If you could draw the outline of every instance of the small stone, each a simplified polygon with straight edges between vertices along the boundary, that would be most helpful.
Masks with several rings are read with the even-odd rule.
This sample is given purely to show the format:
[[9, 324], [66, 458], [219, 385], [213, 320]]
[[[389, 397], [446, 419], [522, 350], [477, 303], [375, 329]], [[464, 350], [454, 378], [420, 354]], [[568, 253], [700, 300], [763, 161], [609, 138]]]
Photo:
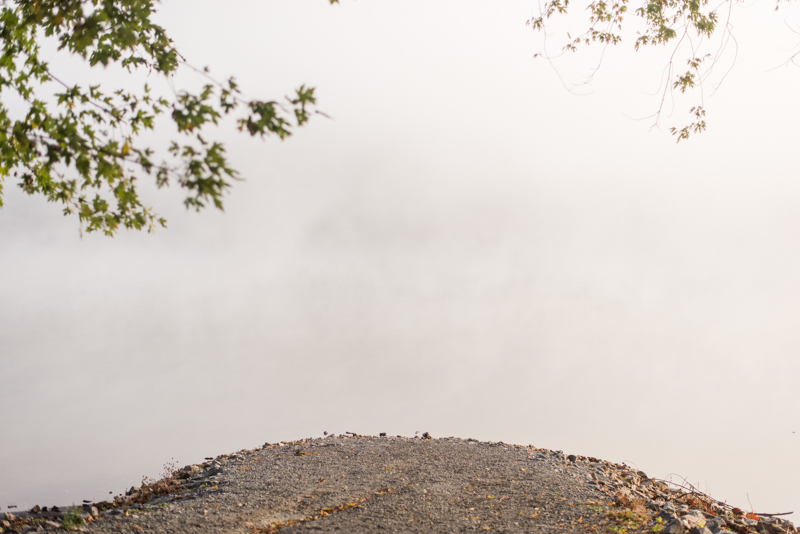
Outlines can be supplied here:
[[670, 502], [666, 502], [662, 507], [662, 510], [670, 512], [674, 515], [676, 513], [676, 509], [674, 505]]
[[688, 530], [693, 530], [698, 528], [702, 528], [706, 526], [706, 520], [704, 516], [701, 511], [697, 510], [693, 510], [683, 515], [682, 519]]
[[577, 458], [577, 456], [572, 454], [568, 456], [567, 459], [572, 462], [576, 462]]
[[425, 439], [432, 439], [431, 434], [430, 436], [429, 432], [425, 432], [422, 434], [422, 438]]
[[716, 534], [723, 530], [725, 530], [727, 526], [725, 520], [720, 517], [714, 517], [714, 518], [706, 522], [706, 527], [714, 534]]
[[190, 465], [185, 467], [180, 471], [178, 476], [182, 479], [186, 479], [199, 474], [200, 470], [199, 466], [195, 465]]
[[59, 523], [53, 521], [45, 520], [44, 522], [43, 520], [43, 525], [53, 528], [60, 529], [62, 525]]
[[134, 486], [132, 486], [126, 493], [126, 495], [133, 495], [133, 494], [138, 492], [138, 488]]
[[384, 432], [382, 432], [378, 435], [381, 437], [386, 437], [387, 434]]
[[11, 523], [8, 521], [4, 519], [0, 524], [2, 524], [2, 526], [6, 528], [10, 528], [11, 527]]
[[51, 512], [60, 512], [60, 509], [56, 506], [52, 506], [50, 509]]
[[96, 519], [97, 518], [99, 517], [99, 510], [94, 506], [93, 505], [90, 509], [90, 513], [92, 517]]
[[15, 521], [16, 517], [11, 513], [10, 512], [6, 512], [5, 514], [4, 512], [4, 519], [10, 522], [11, 522]]
[[677, 519], [673, 519], [667, 523], [662, 532], [664, 534], [684, 534], [684, 527], [682, 522]]
[[32, 513], [39, 513], [41, 510], [41, 508], [37, 505], [36, 505], [29, 511]]

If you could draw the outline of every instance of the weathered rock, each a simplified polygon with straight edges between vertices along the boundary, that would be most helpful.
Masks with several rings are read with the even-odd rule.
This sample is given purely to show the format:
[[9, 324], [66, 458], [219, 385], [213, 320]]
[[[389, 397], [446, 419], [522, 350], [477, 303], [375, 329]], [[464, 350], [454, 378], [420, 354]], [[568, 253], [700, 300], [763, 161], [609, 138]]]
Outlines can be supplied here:
[[10, 522], [11, 522], [15, 521], [16, 517], [11, 513], [9, 512], [7, 512], [3, 514], [4, 519]]
[[53, 521], [47, 520], [46, 520], [41, 523], [47, 527], [59, 529], [61, 528], [61, 524]]
[[648, 509], [652, 511], [658, 511], [662, 508], [661, 507], [659, 503], [649, 498], [645, 498], [645, 503]]
[[683, 534], [685, 531], [683, 523], [678, 519], [673, 519], [667, 523], [663, 530], [663, 534]]
[[693, 510], [682, 516], [682, 520], [688, 531], [702, 528], [706, 526], [706, 519], [702, 512], [698, 510]]
[[727, 525], [724, 519], [720, 517], [716, 517], [711, 519], [706, 522], [706, 526], [712, 533], [717, 534], [721, 531], [727, 529]]
[[41, 509], [39, 505], [35, 505], [35, 506], [31, 508], [30, 512], [33, 513], [38, 513], [42, 510]]
[[429, 432], [425, 432], [422, 434], [422, 438], [425, 439], [430, 439], [432, 438]]
[[572, 454], [567, 457], [567, 458], [569, 461], [574, 462], [577, 460], [577, 456]]
[[179, 473], [178, 477], [182, 479], [186, 479], [196, 475], [200, 473], [200, 467], [196, 465], [190, 465], [183, 468]]

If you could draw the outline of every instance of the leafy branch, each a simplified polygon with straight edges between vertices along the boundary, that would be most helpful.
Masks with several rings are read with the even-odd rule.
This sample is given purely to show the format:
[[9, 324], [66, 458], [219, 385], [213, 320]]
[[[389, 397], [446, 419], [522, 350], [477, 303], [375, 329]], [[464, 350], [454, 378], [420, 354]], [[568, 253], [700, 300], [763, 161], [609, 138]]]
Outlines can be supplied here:
[[[680, 128], [671, 127], [670, 131], [679, 142], [706, 129], [703, 87], [729, 44], [736, 44], [730, 20], [734, 0], [724, 0], [713, 8], [709, 6], [708, 0], [646, 0], [636, 9], [630, 10], [628, 0], [616, 0], [609, 3], [602, 0], [594, 0], [586, 8], [589, 13], [589, 29], [573, 39], [567, 32], [567, 42], [562, 47], [562, 52], [577, 52], [580, 48], [595, 44], [603, 45], [603, 56], [606, 47], [620, 44], [623, 39], [622, 31], [630, 14], [644, 22], [644, 31], [638, 33], [634, 41], [634, 50], [647, 46], [665, 46], [672, 45], [673, 49], [665, 69], [659, 106], [655, 113], [649, 117], [654, 120], [653, 127], [659, 127], [666, 100], [677, 90], [682, 94], [699, 88], [698, 102], [688, 110], [692, 118], [690, 123]], [[556, 16], [567, 14], [570, 8], [570, 0], [551, 0], [541, 6], [539, 15], [529, 19], [526, 23], [547, 37], [547, 21]], [[699, 50], [704, 40], [708, 41], [713, 37], [718, 37], [720, 44], [715, 53], [701, 54]], [[685, 72], [675, 68], [677, 55], [688, 47]], [[586, 83], [593, 77], [599, 65], [592, 69]], [[545, 50], [544, 56], [550, 61], [554, 58]]]
[[[198, 211], [210, 204], [222, 210], [224, 194], [240, 176], [228, 161], [224, 145], [204, 139], [203, 131], [236, 111], [238, 129], [252, 136], [287, 138], [316, 112], [314, 88], [303, 85], [283, 102], [244, 99], [233, 76], [224, 82], [212, 80], [207, 70], [190, 66], [176, 48], [164, 29], [151, 21], [156, 0], [1, 0], [0, 5], [0, 96], [15, 94], [27, 105], [20, 118], [14, 119], [4, 99], [0, 101], [0, 207], [4, 180], [12, 175], [26, 194], [42, 194], [48, 201], [63, 204], [65, 215], [77, 213], [82, 229], [113, 235], [121, 228], [153, 230], [167, 222], [141, 201], [136, 184], [144, 176], [152, 176], [160, 189], [176, 182], [187, 194], [183, 204]], [[106, 90], [98, 85], [70, 85], [54, 74], [41, 55], [40, 40], [56, 39], [59, 52], [81, 56], [91, 67], [117, 64], [131, 72], [137, 68], [169, 79], [181, 66], [201, 72], [210, 80], [199, 92], [179, 91], [170, 99], [154, 96], [147, 84], [140, 91]], [[170, 143], [167, 151], [172, 160], [155, 161], [155, 151], [137, 139], [145, 131], [154, 129], [158, 115], [169, 115], [181, 138]]]

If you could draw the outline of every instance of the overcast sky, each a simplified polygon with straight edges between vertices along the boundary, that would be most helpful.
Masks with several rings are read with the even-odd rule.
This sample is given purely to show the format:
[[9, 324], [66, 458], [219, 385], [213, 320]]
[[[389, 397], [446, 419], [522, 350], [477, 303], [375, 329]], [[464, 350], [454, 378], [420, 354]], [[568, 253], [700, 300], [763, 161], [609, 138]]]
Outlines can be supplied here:
[[[538, 9], [535, 1], [344, 0], [336, 7], [322, 0], [166, 0], [157, 16], [188, 60], [222, 78], [235, 75], [251, 98], [279, 98], [304, 82], [316, 86], [320, 108], [333, 118], [316, 117], [288, 141], [246, 139], [227, 123], [215, 132], [246, 179], [226, 197], [226, 212], [186, 213], [179, 190], [145, 192], [170, 225], [154, 235], [123, 233], [113, 239], [79, 233], [78, 221], [6, 181], [0, 229], [0, 507], [62, 504], [104, 498], [159, 472], [172, 457], [182, 464], [265, 443], [340, 432], [447, 435], [528, 444], [635, 465], [652, 476], [683, 475], [719, 499], [767, 513], [798, 508], [800, 335], [800, 180], [797, 155], [799, 69], [779, 68], [800, 40], [784, 23], [800, 24], [799, 14], [765, 2], [736, 7], [733, 22], [739, 48], [734, 67], [713, 97], [706, 93], [708, 132], [677, 146], [667, 127], [685, 123], [686, 109], [678, 105], [659, 130], [639, 118], [655, 112], [665, 51], [610, 50], [592, 84], [571, 92], [563, 85], [580, 82], [594, 55], [552, 65], [531, 56], [542, 50], [542, 38], [524, 24]], [[92, 75], [73, 60], [58, 65], [75, 83]], [[170, 136], [163, 131], [151, 138], [162, 145]], [[174, 83], [198, 84], [188, 73]]]

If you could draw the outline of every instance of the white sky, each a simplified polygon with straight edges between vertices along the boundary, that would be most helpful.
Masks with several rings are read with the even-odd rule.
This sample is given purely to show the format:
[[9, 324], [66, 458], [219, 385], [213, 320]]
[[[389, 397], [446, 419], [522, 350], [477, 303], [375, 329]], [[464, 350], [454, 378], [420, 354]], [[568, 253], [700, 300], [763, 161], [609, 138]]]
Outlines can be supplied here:
[[[225, 124], [216, 132], [247, 181], [234, 186], [224, 212], [185, 213], [178, 190], [147, 193], [171, 226], [155, 235], [78, 236], [78, 223], [39, 198], [24, 197], [9, 179], [0, 218], [0, 490], [0, 507], [67, 504], [119, 492], [174, 458], [182, 464], [264, 443], [346, 431], [411, 435], [416, 431], [523, 443], [634, 464], [652, 476], [683, 475], [724, 501], [765, 512], [794, 511], [800, 498], [797, 399], [800, 302], [800, 184], [796, 158], [799, 69], [769, 70], [787, 58], [797, 40], [783, 21], [800, 23], [800, 16], [765, 3], [742, 6], [733, 13], [739, 51], [735, 66], [716, 95], [707, 99], [709, 131], [677, 146], [667, 131], [633, 119], [653, 112], [664, 53], [614, 50], [583, 97], [567, 92], [547, 62], [532, 59], [542, 42], [524, 23], [536, 10], [535, 1], [341, 1], [230, 1], [167, 0], [158, 16], [189, 60], [222, 78], [235, 74], [250, 97], [277, 98], [304, 82], [317, 87], [320, 108], [334, 119], [316, 118], [287, 142], [249, 140]], [[584, 64], [562, 64], [566, 79], [578, 81], [590, 57]], [[64, 74], [79, 82], [87, 71], [67, 61]], [[680, 125], [685, 110], [679, 107], [665, 125]]]

